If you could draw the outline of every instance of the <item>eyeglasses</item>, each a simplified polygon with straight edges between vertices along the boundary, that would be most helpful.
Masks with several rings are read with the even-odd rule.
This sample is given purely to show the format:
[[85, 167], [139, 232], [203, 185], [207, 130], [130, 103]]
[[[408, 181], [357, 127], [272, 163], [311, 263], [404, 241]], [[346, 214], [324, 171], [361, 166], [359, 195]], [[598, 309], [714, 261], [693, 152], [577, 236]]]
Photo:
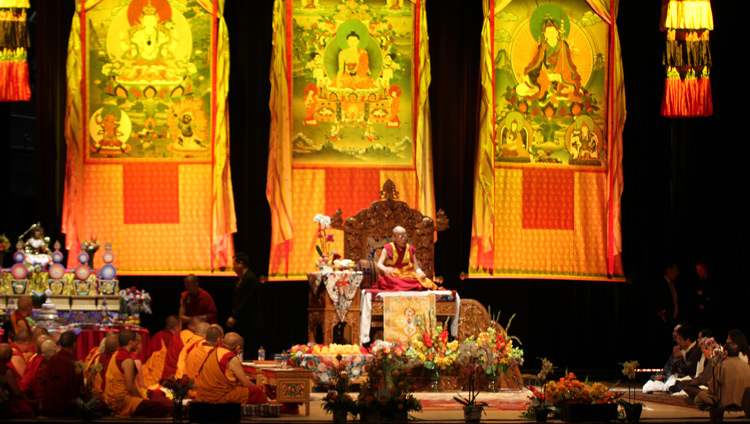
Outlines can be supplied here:
[[403, 234], [395, 234], [394, 237], [399, 238], [407, 238], [407, 234], [405, 233], [401, 233]]

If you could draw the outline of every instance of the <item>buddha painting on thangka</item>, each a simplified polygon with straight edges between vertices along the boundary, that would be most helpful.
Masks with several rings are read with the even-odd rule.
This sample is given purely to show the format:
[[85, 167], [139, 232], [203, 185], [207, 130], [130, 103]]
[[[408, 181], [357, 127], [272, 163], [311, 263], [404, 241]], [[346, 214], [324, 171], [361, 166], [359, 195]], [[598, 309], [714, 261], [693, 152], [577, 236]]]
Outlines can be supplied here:
[[606, 166], [606, 67], [609, 42], [609, 26], [596, 15], [584, 0], [558, 1], [540, 5], [534, 0], [515, 0], [495, 16], [495, 165], [528, 163], [561, 166]]
[[97, 162], [135, 160], [209, 161], [212, 153], [211, 118], [211, 40], [212, 14], [194, 0], [105, 0], [86, 12], [87, 24], [85, 36], [89, 39], [87, 55], [87, 131], [88, 135], [87, 160]]
[[412, 91], [412, 70], [414, 22], [414, 5], [402, 0], [347, 1], [337, 0], [294, 0], [292, 10], [293, 31], [291, 44], [293, 162], [298, 165], [390, 166], [411, 166], [413, 162]]

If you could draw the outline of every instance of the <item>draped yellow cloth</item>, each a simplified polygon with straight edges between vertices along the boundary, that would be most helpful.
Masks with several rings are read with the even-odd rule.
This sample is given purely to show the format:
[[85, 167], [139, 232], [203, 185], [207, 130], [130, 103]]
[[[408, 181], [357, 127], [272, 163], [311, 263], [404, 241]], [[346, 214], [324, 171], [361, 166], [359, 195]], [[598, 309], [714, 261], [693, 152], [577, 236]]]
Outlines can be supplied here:
[[274, 0], [273, 15], [273, 44], [270, 75], [271, 87], [269, 106], [271, 117], [267, 176], [266, 195], [271, 211], [272, 232], [271, 237], [271, 244], [272, 248], [291, 241], [293, 236], [292, 215], [292, 174], [291, 131], [288, 74], [287, 69], [286, 5], [283, 0]]

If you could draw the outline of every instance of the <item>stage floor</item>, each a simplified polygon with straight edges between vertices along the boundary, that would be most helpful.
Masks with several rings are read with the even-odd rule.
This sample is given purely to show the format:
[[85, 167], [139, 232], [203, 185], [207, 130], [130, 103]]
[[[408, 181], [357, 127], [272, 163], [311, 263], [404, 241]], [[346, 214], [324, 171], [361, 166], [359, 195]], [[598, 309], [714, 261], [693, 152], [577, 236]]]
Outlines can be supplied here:
[[[458, 403], [451, 400], [454, 393], [416, 393], [424, 405], [423, 412], [410, 414], [410, 421], [430, 423], [438, 422], [453, 423], [464, 422], [463, 413]], [[529, 391], [504, 391], [496, 394], [481, 393], [479, 399], [491, 404], [490, 408], [485, 409], [486, 413], [482, 418], [482, 422], [501, 423], [510, 423], [533, 422], [520, 417], [522, 407], [518, 402], [528, 397]], [[708, 413], [693, 407], [651, 401], [643, 401], [644, 407], [640, 421], [647, 424], [693, 422], [708, 422]], [[245, 417], [241, 422], [286, 423], [331, 423], [333, 418], [322, 409], [322, 393], [312, 393], [310, 408], [310, 416], [305, 416], [304, 406], [300, 406], [300, 415], [283, 415], [277, 418], [267, 418]], [[121, 423], [164, 423], [171, 422], [171, 418], [163, 419], [120, 419], [108, 417], [92, 421], [96, 423], [116, 424]], [[750, 422], [742, 412], [727, 412], [724, 417], [725, 422], [734, 423], [746, 423]], [[32, 420], [13, 420], [14, 423], [54, 422], [81, 422], [77, 420], [46, 420], [41, 418]], [[562, 422], [550, 418], [549, 422]], [[0, 422], [10, 422], [1, 418]]]

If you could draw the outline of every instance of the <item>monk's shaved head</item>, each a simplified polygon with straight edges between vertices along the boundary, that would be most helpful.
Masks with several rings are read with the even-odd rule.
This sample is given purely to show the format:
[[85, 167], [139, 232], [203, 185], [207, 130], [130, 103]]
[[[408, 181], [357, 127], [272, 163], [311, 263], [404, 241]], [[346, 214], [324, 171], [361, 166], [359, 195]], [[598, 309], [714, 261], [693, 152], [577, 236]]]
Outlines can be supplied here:
[[119, 345], [119, 336], [116, 334], [109, 334], [105, 337], [104, 342], [104, 351], [111, 353], [115, 352], [118, 349]]
[[207, 329], [205, 337], [208, 342], [214, 346], [218, 346], [218, 344], [222, 341], [223, 335], [223, 329], [218, 324], [213, 324]]
[[42, 346], [45, 341], [51, 341], [51, 337], [46, 335], [41, 335], [35, 339], [36, 349], [37, 347], [37, 352], [41, 353], [42, 351]]
[[17, 307], [19, 311], [23, 311], [30, 307], [31, 308], [33, 309], [33, 304], [31, 296], [23, 296], [18, 299], [17, 303]]
[[121, 347], [126, 347], [131, 341], [136, 340], [136, 334], [132, 330], [124, 329], [125, 330], [121, 330], [118, 336], [118, 340], [120, 348]]
[[194, 333], [197, 335], [205, 338], [206, 334], [206, 332], [209, 328], [209, 324], [206, 322], [201, 322], [195, 325]]
[[406, 232], [405, 228], [401, 226], [397, 226], [393, 228], [392, 232], [394, 236], [398, 235], [399, 234], [405, 234]]
[[237, 333], [231, 332], [226, 334], [223, 340], [223, 345], [230, 350], [235, 348], [238, 346], [244, 346], [244, 339]]
[[60, 346], [66, 348], [71, 348], [76, 344], [78, 335], [75, 332], [71, 331], [66, 331], [61, 335], [60, 340]]
[[165, 328], [171, 330], [175, 329], [179, 329], [181, 326], [181, 321], [177, 315], [171, 315], [166, 318], [165, 323]]
[[24, 343], [32, 341], [32, 337], [31, 333], [27, 330], [21, 330], [16, 333], [14, 338], [14, 342], [19, 343]]
[[48, 361], [54, 355], [58, 352], [56, 343], [50, 339], [44, 341], [41, 345], [40, 351], [39, 352], [43, 355], [45, 360]]
[[12, 356], [12, 348], [10, 344], [6, 343], [0, 343], [0, 362], [5, 363], [9, 362]]
[[200, 323], [206, 323], [208, 319], [204, 316], [194, 316], [192, 317], [191, 317], [189, 322], [188, 327], [191, 331], [195, 332], [195, 330], [196, 326]]
[[51, 336], [50, 335], [49, 331], [45, 328], [41, 327], [35, 327], [32, 332], [32, 338], [36, 341], [39, 337], [43, 335], [47, 336]]

